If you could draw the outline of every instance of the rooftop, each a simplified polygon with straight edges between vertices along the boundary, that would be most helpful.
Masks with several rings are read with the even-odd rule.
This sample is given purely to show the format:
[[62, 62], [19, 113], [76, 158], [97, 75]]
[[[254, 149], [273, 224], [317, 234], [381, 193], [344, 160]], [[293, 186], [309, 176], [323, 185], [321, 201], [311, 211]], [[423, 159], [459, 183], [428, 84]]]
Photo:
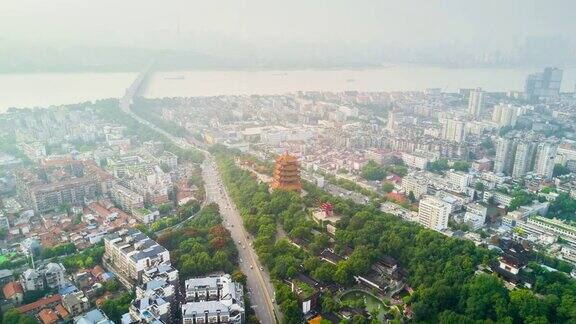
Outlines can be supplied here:
[[62, 299], [61, 295], [58, 294], [47, 297], [45, 297], [32, 303], [27, 304], [17, 308], [18, 313], [26, 313], [33, 310], [42, 308], [54, 303], [60, 302]]

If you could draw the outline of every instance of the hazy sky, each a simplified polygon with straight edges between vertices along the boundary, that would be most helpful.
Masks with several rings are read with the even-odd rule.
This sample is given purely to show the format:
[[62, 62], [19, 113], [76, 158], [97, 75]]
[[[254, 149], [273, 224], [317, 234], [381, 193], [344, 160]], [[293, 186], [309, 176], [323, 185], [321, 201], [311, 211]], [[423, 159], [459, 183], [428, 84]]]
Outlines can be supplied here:
[[[17, 41], [24, 44], [45, 43], [53, 44], [110, 45], [155, 47], [198, 47], [208, 52], [244, 46], [256, 49], [284, 49], [297, 44], [316, 43], [328, 44], [333, 47], [369, 44], [397, 44], [401, 46], [432, 47], [441, 44], [458, 44], [470, 48], [505, 48], [530, 36], [561, 36], [573, 39], [576, 28], [576, 1], [530, 0], [419, 0], [386, 1], [366, 0], [250, 0], [167, 0], [0, 0], [0, 41]], [[178, 23], [180, 27], [180, 43], [175, 42]]]

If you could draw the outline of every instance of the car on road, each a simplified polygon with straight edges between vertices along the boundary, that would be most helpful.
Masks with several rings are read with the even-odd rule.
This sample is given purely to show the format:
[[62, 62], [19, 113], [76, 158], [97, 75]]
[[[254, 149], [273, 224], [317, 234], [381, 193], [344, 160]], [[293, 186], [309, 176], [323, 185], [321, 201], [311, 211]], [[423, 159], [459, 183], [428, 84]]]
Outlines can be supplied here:
[[264, 270], [263, 267], [260, 267], [260, 270], [263, 271]]
[[250, 265], [250, 269], [253, 269], [253, 267], [254, 266]]

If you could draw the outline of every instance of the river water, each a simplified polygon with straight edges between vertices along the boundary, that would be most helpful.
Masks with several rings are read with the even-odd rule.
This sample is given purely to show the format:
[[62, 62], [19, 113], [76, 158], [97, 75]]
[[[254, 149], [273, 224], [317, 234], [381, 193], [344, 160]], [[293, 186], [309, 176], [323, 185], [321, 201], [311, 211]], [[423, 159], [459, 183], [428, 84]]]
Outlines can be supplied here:
[[[310, 70], [288, 71], [192, 71], [158, 72], [153, 74], [143, 95], [149, 97], [203, 96], [240, 94], [278, 94], [303, 90], [332, 91], [356, 90], [363, 91], [387, 91], [420, 90], [428, 88], [440, 88], [446, 91], [455, 91], [459, 88], [482, 87], [489, 91], [522, 90], [526, 75], [539, 69], [453, 68], [418, 66], [391, 66], [385, 68], [353, 70]], [[11, 107], [34, 107], [74, 103], [102, 98], [119, 97], [136, 77], [137, 73], [40, 73], [36, 74], [0, 74], [0, 113]], [[572, 68], [564, 71], [562, 86], [563, 91], [573, 91], [576, 83], [576, 69]]]

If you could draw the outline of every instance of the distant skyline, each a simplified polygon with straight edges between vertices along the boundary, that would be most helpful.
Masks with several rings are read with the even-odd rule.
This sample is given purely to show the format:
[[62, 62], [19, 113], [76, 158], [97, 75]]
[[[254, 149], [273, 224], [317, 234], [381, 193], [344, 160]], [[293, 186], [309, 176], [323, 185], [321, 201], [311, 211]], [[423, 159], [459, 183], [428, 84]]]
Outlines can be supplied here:
[[338, 0], [304, 1], [229, 0], [197, 1], [178, 0], [165, 2], [146, 0], [100, 1], [46, 0], [4, 0], [0, 13], [0, 50], [17, 50], [21, 48], [49, 47], [58, 49], [73, 47], [111, 47], [192, 50], [199, 53], [228, 58], [255, 58], [265, 60], [324, 60], [354, 62], [373, 62], [402, 59], [417, 62], [427, 60], [431, 63], [474, 64], [483, 62], [493, 64], [530, 64], [539, 65], [572, 63], [576, 53], [576, 21], [572, 18], [576, 8], [575, 1], [512, 0], [462, 1], [455, 0], [411, 1], [380, 1], [370, 0], [357, 2]]

